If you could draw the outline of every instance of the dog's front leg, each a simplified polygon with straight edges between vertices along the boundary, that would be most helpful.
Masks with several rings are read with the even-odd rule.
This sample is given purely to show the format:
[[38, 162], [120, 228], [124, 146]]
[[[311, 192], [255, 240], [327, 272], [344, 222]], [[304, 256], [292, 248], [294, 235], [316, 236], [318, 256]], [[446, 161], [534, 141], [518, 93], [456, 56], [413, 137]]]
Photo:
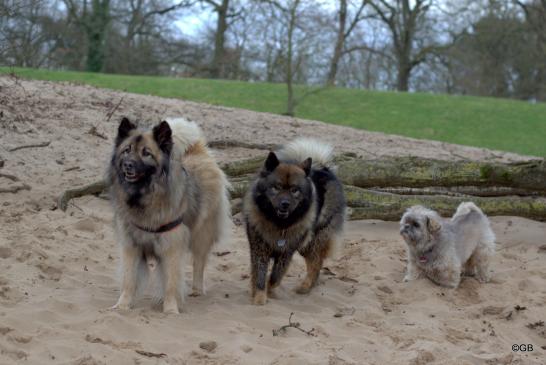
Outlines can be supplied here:
[[137, 268], [141, 253], [140, 249], [135, 245], [131, 243], [127, 243], [122, 246], [121, 256], [123, 269], [122, 276], [122, 282], [121, 293], [118, 302], [111, 308], [125, 310], [130, 309], [135, 294], [137, 282]]
[[179, 314], [178, 303], [178, 298], [182, 299], [181, 286], [183, 283], [183, 277], [182, 262], [184, 257], [186, 241], [188, 238], [189, 233], [184, 232], [182, 241], [178, 236], [176, 240], [172, 237], [167, 238], [166, 246], [161, 255], [164, 280], [163, 286], [164, 290], [163, 305], [163, 313]]
[[269, 257], [265, 252], [258, 250], [253, 252], [251, 248], [251, 288], [253, 299], [253, 304], [258, 305], [264, 305], [267, 300], [266, 285], [267, 273], [268, 269]]
[[418, 279], [421, 275], [421, 270], [417, 265], [416, 260], [413, 254], [409, 253], [408, 256], [407, 272], [403, 280], [405, 282], [407, 282]]

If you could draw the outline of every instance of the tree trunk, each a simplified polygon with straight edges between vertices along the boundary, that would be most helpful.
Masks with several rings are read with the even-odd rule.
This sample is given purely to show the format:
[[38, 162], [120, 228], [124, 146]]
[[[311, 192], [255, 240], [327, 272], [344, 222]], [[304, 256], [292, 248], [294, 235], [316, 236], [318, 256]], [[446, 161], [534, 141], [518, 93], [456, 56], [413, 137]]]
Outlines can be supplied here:
[[295, 101], [293, 87], [293, 35], [296, 24], [296, 15], [300, 0], [296, 0], [292, 6], [290, 10], [289, 17], [289, 21], [287, 45], [286, 75], [287, 93], [287, 109], [285, 114], [289, 116], [294, 116], [296, 103]]
[[399, 66], [398, 65], [397, 78], [397, 90], [400, 91], [405, 92], [409, 90], [409, 81], [411, 73], [411, 69], [409, 65], [406, 64], [410, 61], [406, 60], [398, 60]]
[[105, 55], [104, 51], [107, 29], [110, 19], [110, 0], [92, 0], [91, 12], [84, 21], [87, 39], [87, 51], [86, 70], [92, 72], [98, 72], [102, 71], [104, 65]]
[[432, 196], [420, 195], [416, 196], [385, 193], [373, 191], [356, 187], [345, 186], [344, 189], [348, 205], [351, 209], [350, 219], [378, 219], [392, 221], [398, 221], [406, 209], [413, 205], [423, 205], [438, 212], [442, 216], [451, 217], [460, 203], [471, 200], [482, 209], [484, 213], [491, 216], [504, 215], [518, 216], [541, 221], [546, 220], [546, 198], [518, 197], [470, 197]]
[[434, 186], [452, 187], [460, 186], [492, 187], [494, 186], [516, 188], [537, 192], [546, 193], [546, 166], [544, 160], [538, 160], [508, 164], [467, 161], [447, 161], [409, 157], [390, 158], [371, 160], [346, 157], [337, 162], [338, 170], [338, 175], [345, 184], [366, 188], [375, 187], [414, 187], [418, 188]]
[[228, 26], [227, 21], [227, 15], [229, 7], [229, 0], [223, 0], [220, 6], [214, 7], [217, 14], [217, 23], [215, 35], [215, 46], [213, 58], [211, 68], [211, 78], [221, 78], [224, 76], [225, 46], [225, 34], [227, 30]]
[[339, 61], [340, 61], [345, 41], [345, 33], [347, 14], [347, 0], [340, 0], [340, 5], [338, 27], [337, 37], [333, 56], [331, 60], [330, 66], [327, 78], [327, 86], [334, 86], [335, 84]]
[[[337, 175], [344, 184], [367, 188], [382, 188], [397, 187], [418, 188], [441, 187], [447, 188], [454, 187], [466, 187], [463, 192], [469, 195], [479, 195], [480, 188], [491, 188], [483, 195], [490, 196], [499, 196], [502, 191], [494, 191], [493, 187], [502, 188], [511, 188], [504, 193], [518, 193], [518, 195], [527, 195], [535, 193], [546, 195], [546, 164], [544, 160], [535, 160], [508, 164], [468, 161], [448, 161], [410, 157], [390, 157], [371, 160], [361, 159], [349, 154], [344, 154], [336, 156]], [[262, 167], [265, 156], [236, 161], [222, 166], [227, 175], [231, 177], [240, 176], [256, 172]]]

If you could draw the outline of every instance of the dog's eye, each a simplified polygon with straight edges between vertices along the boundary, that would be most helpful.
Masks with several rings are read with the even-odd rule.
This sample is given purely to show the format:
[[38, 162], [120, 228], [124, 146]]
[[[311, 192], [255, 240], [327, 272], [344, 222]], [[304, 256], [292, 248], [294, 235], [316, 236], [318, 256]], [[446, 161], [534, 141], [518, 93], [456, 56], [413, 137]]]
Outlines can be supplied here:
[[150, 151], [146, 148], [145, 147], [142, 151], [142, 155], [143, 157], [147, 157], [151, 156], [151, 155]]
[[417, 222], [414, 222], [413, 225], [415, 228], [419, 228], [420, 226], [421, 225]]
[[122, 153], [125, 154], [129, 153], [131, 150], [131, 145], [129, 145], [123, 149]]
[[291, 187], [290, 190], [291, 194], [298, 194], [300, 191], [298, 187]]

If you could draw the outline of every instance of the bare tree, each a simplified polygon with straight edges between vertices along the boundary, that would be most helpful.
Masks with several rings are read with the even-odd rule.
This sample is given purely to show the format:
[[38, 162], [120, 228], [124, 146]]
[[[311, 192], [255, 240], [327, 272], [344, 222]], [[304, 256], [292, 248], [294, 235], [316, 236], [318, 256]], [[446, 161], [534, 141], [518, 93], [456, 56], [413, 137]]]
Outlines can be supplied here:
[[394, 50], [394, 55], [397, 62], [397, 90], [406, 92], [409, 88], [409, 82], [412, 70], [426, 59], [428, 55], [438, 49], [438, 45], [433, 43], [429, 44], [418, 44], [417, 39], [419, 33], [423, 25], [426, 24], [425, 19], [426, 14], [431, 9], [432, 0], [370, 0], [369, 4], [373, 8], [375, 17], [386, 25], [390, 33]]
[[106, 36], [109, 24], [111, 20], [110, 7], [110, 0], [91, 0], [90, 4], [85, 0], [81, 5], [73, 0], [63, 0], [69, 13], [69, 19], [75, 23], [85, 33], [87, 42], [86, 63], [86, 70], [93, 72], [100, 72], [103, 68], [105, 56], [104, 52]]
[[187, 0], [174, 2], [170, 0], [123, 0], [116, 3], [112, 10], [112, 16], [115, 20], [113, 27], [118, 28], [118, 35], [111, 33], [112, 37], [118, 36], [119, 39], [110, 39], [109, 52], [115, 57], [109, 57], [108, 71], [127, 73], [138, 73], [142, 74], [158, 72], [156, 65], [163, 61], [161, 54], [166, 48], [170, 48], [169, 36], [173, 29], [174, 16], [168, 16], [175, 14], [178, 10], [191, 7], [194, 2]]
[[338, 21], [336, 41], [332, 58], [330, 64], [327, 79], [327, 85], [332, 87], [335, 83], [339, 63], [344, 53], [344, 48], [347, 40], [359, 22], [364, 18], [362, 15], [363, 11], [368, 0], [361, 0], [357, 10], [353, 18], [348, 21], [349, 11], [348, 0], [339, 0], [339, 9], [337, 13]]
[[236, 8], [235, 0], [201, 0], [205, 3], [211, 6], [217, 17], [214, 35], [214, 51], [210, 69], [210, 76], [213, 78], [223, 78], [225, 73], [224, 68], [226, 60], [226, 34], [230, 25], [230, 21], [232, 22], [239, 18], [244, 13], [244, 9], [242, 7]]

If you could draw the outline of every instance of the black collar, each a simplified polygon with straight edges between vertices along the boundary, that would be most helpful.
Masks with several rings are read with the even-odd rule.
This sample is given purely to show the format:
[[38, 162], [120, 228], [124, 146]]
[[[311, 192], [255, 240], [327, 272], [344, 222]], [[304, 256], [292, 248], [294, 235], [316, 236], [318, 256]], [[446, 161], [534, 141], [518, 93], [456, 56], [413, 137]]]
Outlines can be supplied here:
[[152, 229], [147, 227], [143, 227], [133, 223], [134, 226], [141, 230], [151, 233], [162, 233], [167, 232], [177, 227], [182, 223], [183, 223], [183, 218], [182, 216], [177, 219], [169, 223], [163, 225], [155, 229]]

